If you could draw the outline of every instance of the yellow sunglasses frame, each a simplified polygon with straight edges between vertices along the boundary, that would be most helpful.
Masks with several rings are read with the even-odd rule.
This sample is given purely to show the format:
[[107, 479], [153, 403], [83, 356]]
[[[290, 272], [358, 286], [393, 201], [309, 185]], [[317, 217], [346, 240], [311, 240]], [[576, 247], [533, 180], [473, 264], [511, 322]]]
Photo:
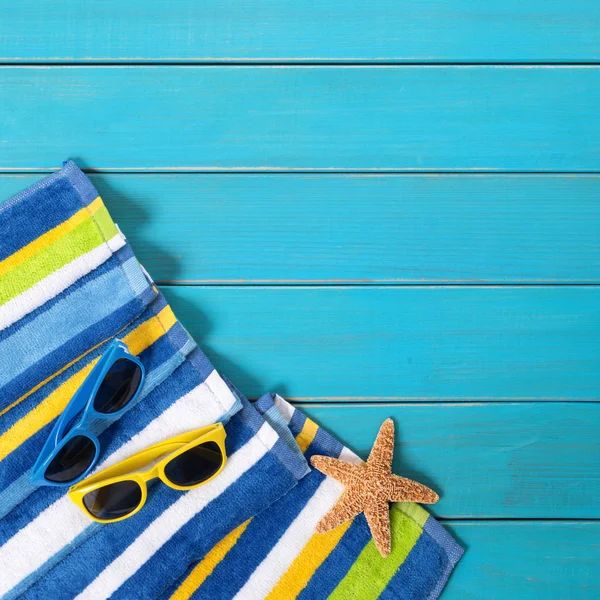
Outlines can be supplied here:
[[[218, 476], [223, 469], [227, 461], [225, 446], [226, 433], [222, 424], [218, 423], [170, 438], [148, 447], [117, 463], [83, 480], [70, 488], [68, 494], [71, 500], [91, 519], [100, 523], [112, 523], [126, 519], [134, 515], [145, 505], [148, 495], [147, 482], [153, 479], [158, 478], [169, 487], [182, 491], [186, 491], [202, 486]], [[197, 484], [190, 486], [180, 486], [175, 484], [165, 476], [165, 467], [171, 460], [198, 445], [209, 441], [215, 442], [219, 447], [223, 456], [223, 461], [219, 469], [209, 478]], [[97, 489], [121, 481], [134, 481], [141, 487], [142, 497], [138, 506], [131, 512], [123, 516], [112, 519], [99, 519], [89, 512], [83, 501], [85, 495]], [[162, 459], [156, 462], [162, 455], [167, 455]], [[149, 464], [153, 465], [149, 468], [145, 469]]]

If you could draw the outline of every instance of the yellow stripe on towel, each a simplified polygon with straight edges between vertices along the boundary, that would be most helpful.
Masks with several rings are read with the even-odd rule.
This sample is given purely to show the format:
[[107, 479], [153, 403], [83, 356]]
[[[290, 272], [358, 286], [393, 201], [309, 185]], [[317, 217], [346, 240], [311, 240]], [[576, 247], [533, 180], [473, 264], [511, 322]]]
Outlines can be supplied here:
[[319, 428], [317, 424], [311, 420], [307, 418], [302, 429], [296, 438], [296, 441], [299, 446], [302, 453], [305, 453], [307, 449], [310, 445], [314, 439], [316, 435]]
[[[39, 404], [0, 436], [0, 461], [6, 457], [28, 439], [61, 414], [70, 400], [99, 359], [99, 356], [63, 383]], [[171, 309], [167, 306], [156, 316], [143, 323], [123, 338], [131, 353], [137, 355], [157, 341], [176, 321]]]
[[244, 532], [252, 519], [251, 518], [232, 531], [214, 546], [198, 564], [194, 568], [171, 597], [170, 600], [188, 600], [191, 596], [204, 582], [233, 547]]
[[104, 206], [100, 197], [97, 197], [93, 202], [80, 210], [65, 221], [34, 240], [30, 243], [0, 262], [0, 277], [4, 275], [11, 270], [37, 254], [42, 250], [66, 235], [73, 230], [87, 219], [94, 215], [98, 210]]

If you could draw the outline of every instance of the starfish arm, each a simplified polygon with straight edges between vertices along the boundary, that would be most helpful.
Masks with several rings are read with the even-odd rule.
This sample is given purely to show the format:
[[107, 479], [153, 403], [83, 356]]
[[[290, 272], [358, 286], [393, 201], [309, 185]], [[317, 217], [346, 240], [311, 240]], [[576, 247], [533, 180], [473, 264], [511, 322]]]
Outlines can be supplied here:
[[362, 503], [358, 497], [349, 491], [345, 491], [333, 507], [319, 522], [316, 529], [318, 533], [325, 533], [337, 527], [343, 523], [352, 519], [361, 512], [363, 507]]
[[324, 474], [333, 478], [341, 483], [346, 487], [352, 484], [358, 472], [363, 467], [351, 463], [347, 463], [331, 457], [317, 455], [311, 458], [311, 465]]
[[389, 471], [391, 471], [394, 449], [394, 424], [391, 418], [387, 418], [383, 423], [378, 433], [367, 462], [368, 465], [377, 464]]
[[391, 553], [391, 533], [390, 526], [389, 507], [388, 503], [379, 501], [371, 503], [365, 507], [364, 513], [376, 546], [380, 553], [385, 558]]
[[393, 502], [416, 502], [426, 504], [434, 504], [440, 499], [437, 493], [424, 485], [412, 480], [392, 474], [387, 478], [388, 496], [389, 500]]

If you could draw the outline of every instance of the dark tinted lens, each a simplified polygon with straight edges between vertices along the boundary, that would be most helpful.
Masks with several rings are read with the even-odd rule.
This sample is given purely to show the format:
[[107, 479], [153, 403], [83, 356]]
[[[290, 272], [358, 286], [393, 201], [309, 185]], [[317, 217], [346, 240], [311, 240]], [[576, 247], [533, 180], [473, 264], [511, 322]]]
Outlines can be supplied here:
[[132, 512], [138, 507], [141, 502], [142, 496], [142, 491], [140, 487], [136, 482], [130, 481], [121, 481], [103, 487], [88, 493], [83, 498], [83, 502], [88, 511], [97, 518], [103, 520], [110, 520], [124, 516]]
[[86, 471], [91, 465], [95, 455], [95, 445], [87, 436], [75, 436], [66, 443], [60, 450], [47, 468], [45, 474], [45, 478], [50, 481], [61, 483], [65, 483], [74, 480]]
[[98, 390], [94, 399], [94, 407], [98, 412], [107, 413], [111, 413], [119, 411], [133, 398], [139, 387], [142, 375], [140, 367], [132, 361], [127, 359], [119, 359], [113, 365], [105, 376]]
[[223, 463], [223, 456], [219, 447], [215, 442], [210, 441], [199, 445], [172, 459], [167, 465], [165, 469], [165, 474], [170, 481], [177, 485], [184, 487], [195, 485], [204, 481], [216, 473]]

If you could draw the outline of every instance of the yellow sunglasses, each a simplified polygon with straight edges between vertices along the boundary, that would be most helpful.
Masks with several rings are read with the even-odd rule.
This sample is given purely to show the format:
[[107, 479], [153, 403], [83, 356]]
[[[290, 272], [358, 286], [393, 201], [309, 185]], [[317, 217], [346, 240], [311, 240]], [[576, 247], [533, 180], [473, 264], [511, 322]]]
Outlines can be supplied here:
[[93, 520], [103, 523], [115, 522], [131, 517], [143, 507], [147, 498], [147, 481], [158, 478], [171, 488], [184, 491], [198, 487], [210, 481], [220, 473], [226, 462], [225, 440], [226, 436], [222, 423], [218, 423], [182, 434], [153, 445], [140, 451], [115, 465], [101, 471], [71, 487], [68, 493], [72, 501], [77, 505]]

